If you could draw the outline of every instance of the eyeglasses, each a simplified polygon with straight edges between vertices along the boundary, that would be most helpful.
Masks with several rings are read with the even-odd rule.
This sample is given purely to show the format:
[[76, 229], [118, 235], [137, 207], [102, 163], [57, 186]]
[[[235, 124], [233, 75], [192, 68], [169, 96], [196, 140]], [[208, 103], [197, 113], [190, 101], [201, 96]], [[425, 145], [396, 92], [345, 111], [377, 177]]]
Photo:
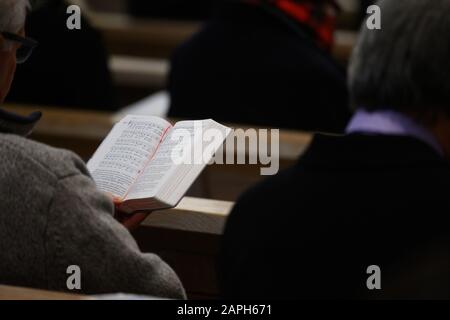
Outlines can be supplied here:
[[29, 57], [30, 57], [32, 53], [34, 48], [38, 45], [38, 42], [30, 38], [20, 36], [12, 33], [6, 32], [0, 32], [1, 35], [7, 40], [19, 43], [20, 45], [18, 49], [16, 51], [16, 58], [17, 64], [21, 64], [27, 61]]

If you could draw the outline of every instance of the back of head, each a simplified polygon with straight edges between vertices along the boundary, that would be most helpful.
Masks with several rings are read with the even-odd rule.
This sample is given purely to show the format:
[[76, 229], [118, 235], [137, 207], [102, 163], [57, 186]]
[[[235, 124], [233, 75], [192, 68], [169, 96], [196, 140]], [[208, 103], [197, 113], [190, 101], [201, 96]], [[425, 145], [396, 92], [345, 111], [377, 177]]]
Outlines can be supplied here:
[[24, 26], [26, 15], [27, 10], [29, 7], [29, 0], [0, 0], [0, 32], [5, 32], [16, 33]]
[[381, 30], [370, 30], [363, 24], [360, 37], [352, 57], [349, 67], [349, 87], [353, 104], [357, 107], [371, 111], [379, 109], [388, 109], [413, 115], [424, 120], [428, 118], [432, 119], [439, 114], [450, 114], [450, 0], [382, 0], [377, 3], [381, 10]]

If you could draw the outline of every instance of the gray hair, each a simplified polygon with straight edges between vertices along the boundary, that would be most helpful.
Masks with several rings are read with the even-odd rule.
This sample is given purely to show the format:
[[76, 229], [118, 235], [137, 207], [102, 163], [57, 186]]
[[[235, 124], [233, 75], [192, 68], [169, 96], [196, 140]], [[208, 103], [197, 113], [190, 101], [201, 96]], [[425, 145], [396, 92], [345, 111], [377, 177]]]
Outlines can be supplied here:
[[6, 32], [17, 33], [24, 26], [26, 17], [27, 10], [30, 6], [28, 0], [0, 0], [0, 31]]
[[359, 40], [353, 52], [349, 67], [349, 87], [353, 105], [358, 108], [364, 108], [368, 110], [387, 109], [414, 114], [418, 116], [433, 115], [443, 112], [450, 116], [450, 0], [382, 0], [377, 3], [381, 9], [381, 16], [382, 26], [381, 30], [370, 30], [363, 24]]

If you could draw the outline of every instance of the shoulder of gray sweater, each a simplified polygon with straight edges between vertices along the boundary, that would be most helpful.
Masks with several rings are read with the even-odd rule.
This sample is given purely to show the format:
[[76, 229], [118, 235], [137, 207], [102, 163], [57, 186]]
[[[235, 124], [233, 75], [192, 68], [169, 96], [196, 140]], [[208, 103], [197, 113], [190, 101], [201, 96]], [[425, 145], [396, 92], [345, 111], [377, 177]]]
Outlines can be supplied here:
[[52, 147], [15, 134], [0, 134], [0, 157], [6, 157], [10, 158], [14, 154], [17, 156], [21, 156], [27, 159], [32, 163], [35, 162], [37, 170], [41, 169], [46, 171], [55, 176], [56, 179], [63, 179], [70, 176], [81, 174], [90, 176], [85, 164], [81, 158], [71, 151]]

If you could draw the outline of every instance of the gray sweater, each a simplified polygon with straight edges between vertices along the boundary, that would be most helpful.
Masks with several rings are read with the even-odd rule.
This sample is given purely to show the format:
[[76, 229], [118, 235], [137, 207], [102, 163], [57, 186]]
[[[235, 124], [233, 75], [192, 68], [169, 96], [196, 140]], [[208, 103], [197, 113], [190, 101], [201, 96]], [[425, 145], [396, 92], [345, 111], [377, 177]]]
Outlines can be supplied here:
[[98, 191], [83, 162], [71, 152], [53, 148], [27, 139], [17, 134], [27, 134], [39, 116], [22, 119], [13, 115], [4, 116], [5, 112], [1, 110], [0, 117], [0, 284], [5, 284], [63, 291], [68, 291], [66, 283], [69, 276], [66, 269], [71, 265], [78, 265], [81, 270], [81, 290], [72, 292], [89, 294], [123, 292], [174, 298], [185, 298], [185, 292], [177, 276], [172, 269], [156, 255], [142, 253], [128, 231], [113, 218], [114, 208], [111, 200]]

